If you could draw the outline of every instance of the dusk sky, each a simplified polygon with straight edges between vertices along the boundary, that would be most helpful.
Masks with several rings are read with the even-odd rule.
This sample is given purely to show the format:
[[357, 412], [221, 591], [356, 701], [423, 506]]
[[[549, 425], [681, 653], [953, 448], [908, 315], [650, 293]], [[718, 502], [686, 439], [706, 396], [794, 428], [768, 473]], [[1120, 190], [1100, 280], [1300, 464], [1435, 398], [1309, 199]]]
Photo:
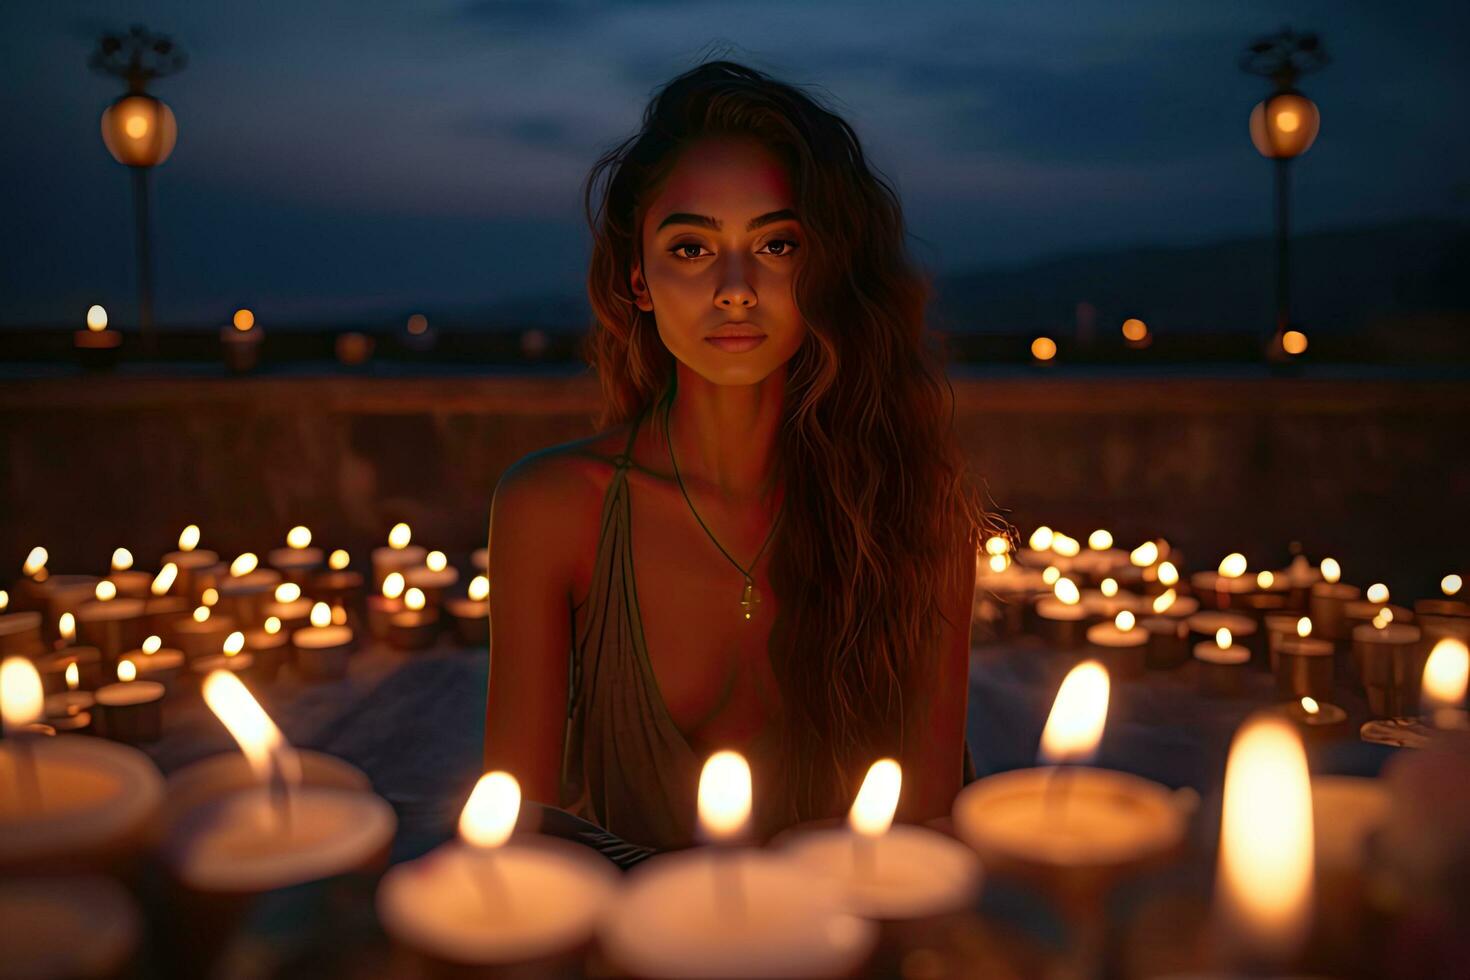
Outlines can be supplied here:
[[0, 324], [79, 324], [89, 303], [106, 303], [121, 323], [134, 322], [132, 211], [127, 173], [104, 150], [98, 116], [123, 85], [86, 67], [98, 33], [137, 22], [173, 36], [191, 56], [187, 69], [151, 88], [175, 109], [180, 133], [174, 156], [154, 173], [159, 319], [165, 323], [217, 324], [245, 304], [266, 324], [396, 309], [470, 307], [533, 292], [581, 290], [587, 253], [580, 184], [601, 149], [632, 131], [653, 88], [714, 52], [824, 91], [901, 193], [920, 258], [940, 271], [1137, 243], [1189, 243], [1271, 232], [1270, 166], [1250, 146], [1246, 118], [1269, 84], [1236, 68], [1237, 55], [1252, 37], [1286, 26], [1320, 31], [1334, 63], [1300, 84], [1322, 109], [1321, 137], [1295, 169], [1297, 228], [1307, 230], [1418, 215], [1465, 215], [1470, 209], [1470, 63], [1466, 29], [1452, 2], [1223, 2], [1198, 0], [1099, 3], [861, 2], [464, 0], [25, 3], [2, 5], [5, 222], [0, 257]]

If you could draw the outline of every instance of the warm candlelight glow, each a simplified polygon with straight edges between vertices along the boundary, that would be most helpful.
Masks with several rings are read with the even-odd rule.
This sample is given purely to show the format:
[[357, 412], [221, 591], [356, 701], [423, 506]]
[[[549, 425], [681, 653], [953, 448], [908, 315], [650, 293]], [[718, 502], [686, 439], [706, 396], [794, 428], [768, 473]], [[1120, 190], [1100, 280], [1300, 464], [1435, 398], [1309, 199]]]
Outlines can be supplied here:
[[124, 571], [129, 569], [133, 566], [134, 559], [132, 554], [127, 548], [119, 547], [113, 553], [111, 560], [111, 566], [114, 571]]
[[1257, 574], [1256, 580], [1258, 588], [1263, 590], [1270, 589], [1274, 583], [1274, 574], [1268, 570], [1263, 570]]
[[347, 611], [342, 605], [338, 604], [331, 607], [331, 622], [335, 625], [345, 625], [347, 622]]
[[1311, 618], [1303, 616], [1298, 619], [1296, 626], [1296, 630], [1298, 637], [1303, 638], [1310, 636], [1312, 629], [1312, 623]]
[[1110, 694], [1110, 679], [1107, 671], [1098, 661], [1090, 660], [1077, 665], [1065, 677], [1059, 689], [1042, 735], [1039, 756], [1047, 764], [1084, 763], [1094, 757], [1104, 729]]
[[215, 605], [219, 602], [219, 593], [217, 589], [213, 587], [207, 587], [201, 595], [201, 603], [207, 607], [211, 607]]
[[286, 538], [288, 547], [299, 550], [304, 549], [310, 545], [312, 538], [311, 532], [306, 526], [299, 525], [290, 529]]
[[1037, 528], [1030, 536], [1028, 540], [1029, 547], [1036, 551], [1045, 551], [1050, 549], [1053, 542], [1054, 535], [1052, 529], [1044, 525]]
[[1238, 552], [1227, 555], [1220, 563], [1218, 567], [1218, 573], [1222, 576], [1228, 578], [1237, 578], [1244, 574], [1247, 569], [1247, 561], [1244, 555]]
[[887, 832], [893, 822], [902, 782], [901, 767], [895, 759], [885, 758], [872, 763], [849, 812], [849, 825], [854, 832], [867, 837], [877, 837]]
[[1389, 591], [1387, 586], [1382, 583], [1374, 583], [1367, 588], [1365, 595], [1368, 601], [1375, 603], [1386, 603], [1389, 599]]
[[1222, 649], [1227, 649], [1231, 647], [1232, 643], [1232, 633], [1227, 627], [1220, 627], [1216, 632], [1215, 640], [1218, 648]]
[[442, 572], [447, 566], [447, 556], [441, 551], [434, 550], [428, 553], [425, 560], [425, 564], [428, 569], [435, 572]]
[[1049, 361], [1055, 357], [1057, 349], [1055, 342], [1049, 337], [1042, 336], [1034, 339], [1030, 348], [1034, 358], [1041, 361]]
[[258, 557], [253, 553], [247, 552], [238, 556], [230, 565], [230, 576], [235, 577], [241, 577], [254, 571], [258, 565]]
[[272, 754], [289, 750], [280, 731], [239, 678], [227, 670], [214, 670], [206, 677], [202, 686], [203, 698], [211, 710], [221, 721], [240, 747], [251, 767], [261, 781], [267, 781], [270, 776]]
[[1288, 330], [1283, 333], [1281, 341], [1283, 350], [1287, 353], [1293, 355], [1299, 355], [1307, 349], [1308, 343], [1306, 335], [1300, 330]]
[[1282, 964], [1296, 951], [1311, 922], [1314, 844], [1311, 787], [1305, 752], [1295, 729], [1281, 717], [1260, 716], [1245, 723], [1232, 741], [1225, 778], [1217, 886], [1217, 896], [1233, 931], [1233, 938], [1244, 943], [1251, 956]]
[[1300, 701], [1302, 707], [1307, 714], [1314, 715], [1318, 713], [1320, 709], [1318, 702], [1313, 698], [1309, 696], [1303, 696]]
[[471, 600], [478, 601], [483, 601], [488, 598], [490, 587], [488, 577], [481, 575], [477, 575], [471, 581], [468, 587], [468, 596]]
[[8, 592], [0, 588], [0, 612], [4, 612], [8, 607], [9, 599]]
[[1171, 588], [1162, 593], [1154, 599], [1152, 605], [1153, 611], [1157, 614], [1162, 614], [1175, 604], [1177, 596], [1175, 590]]
[[1392, 620], [1393, 616], [1391, 610], [1383, 608], [1375, 615], [1372, 621], [1372, 625], [1379, 630], [1385, 629]]
[[68, 690], [74, 691], [79, 688], [80, 680], [79, 665], [74, 661], [67, 665], [64, 675], [65, 680]]
[[1010, 566], [1011, 562], [1010, 558], [1004, 554], [998, 554], [988, 556], [988, 566], [991, 571], [995, 573], [999, 573], [1003, 572]]
[[1340, 580], [1341, 570], [1339, 563], [1335, 559], [1329, 558], [1324, 558], [1321, 563], [1320, 567], [1320, 571], [1323, 578], [1327, 583], [1336, 583]]
[[1130, 564], [1139, 567], [1145, 567], [1153, 564], [1158, 560], [1159, 554], [1158, 546], [1152, 541], [1148, 541], [1134, 549], [1130, 554]]
[[238, 654], [243, 650], [244, 644], [244, 636], [242, 631], [234, 631], [229, 634], [223, 643], [223, 654], [226, 656], [234, 656]]
[[36, 546], [29, 553], [23, 564], [23, 575], [32, 576], [44, 568], [49, 558], [49, 554], [44, 547]]
[[346, 568], [350, 562], [350, 555], [345, 549], [336, 549], [330, 553], [328, 564], [331, 569], [335, 571], [340, 571]]
[[58, 623], [58, 634], [65, 641], [70, 642], [74, 640], [76, 633], [75, 618], [74, 614], [68, 611], [61, 614]]
[[88, 308], [86, 315], [86, 325], [89, 331], [98, 332], [106, 329], [108, 322], [108, 316], [104, 307], [95, 303]]
[[1164, 561], [1159, 564], [1157, 572], [1158, 581], [1163, 585], [1171, 587], [1177, 584], [1179, 580], [1179, 575], [1177, 570], [1173, 563], [1168, 561]]
[[165, 564], [154, 578], [150, 586], [151, 593], [156, 596], [164, 596], [170, 591], [178, 576], [178, 566], [174, 563], [170, 562]]
[[698, 812], [700, 828], [711, 841], [733, 840], [743, 833], [750, 816], [752, 807], [751, 774], [747, 761], [739, 752], [723, 750], [710, 755], [702, 770], [698, 790]]
[[162, 642], [161, 637], [154, 635], [150, 635], [141, 643], [141, 649], [144, 654], [150, 656], [158, 652], [162, 647]]
[[397, 551], [407, 547], [411, 540], [411, 530], [408, 524], [400, 522], [391, 529], [388, 538], [389, 546]]
[[1080, 600], [1080, 593], [1077, 587], [1070, 579], [1064, 577], [1058, 579], [1054, 587], [1054, 594], [1061, 602], [1067, 605], [1076, 605]]
[[94, 591], [95, 596], [98, 601], [106, 602], [113, 600], [117, 594], [117, 590], [115, 584], [109, 580], [104, 579], [96, 584]]
[[191, 552], [196, 548], [200, 540], [201, 534], [199, 526], [191, 523], [183, 529], [178, 539], [178, 550], [182, 552]]
[[1100, 585], [1100, 591], [1104, 597], [1112, 597], [1116, 595], [1119, 589], [1118, 582], [1114, 579], [1109, 577], [1103, 579]]
[[119, 682], [125, 683], [134, 681], [137, 676], [137, 670], [135, 665], [131, 660], [125, 659], [121, 659], [117, 666], [117, 677]]
[[331, 608], [324, 602], [318, 602], [314, 604], [310, 614], [310, 622], [313, 627], [324, 628], [332, 624], [332, 615]]
[[274, 592], [275, 602], [284, 604], [295, 602], [300, 598], [301, 594], [300, 586], [295, 583], [287, 582], [278, 585]]
[[7, 733], [42, 719], [44, 714], [44, 694], [40, 675], [29, 659], [14, 655], [0, 662], [0, 718]]
[[1444, 577], [1441, 581], [1440, 586], [1444, 595], [1450, 597], [1458, 594], [1462, 587], [1462, 580], [1460, 575], [1456, 574], [1451, 574]]
[[420, 589], [416, 587], [407, 589], [404, 595], [404, 604], [407, 609], [414, 611], [420, 611], [425, 607], [426, 599], [424, 592]]
[[402, 574], [395, 571], [385, 576], [382, 586], [382, 595], [389, 599], [397, 599], [404, 593], [405, 580]]
[[1425, 664], [1422, 683], [1422, 691], [1425, 702], [1433, 707], [1460, 707], [1464, 701], [1470, 677], [1470, 650], [1463, 641], [1452, 637], [1447, 637], [1438, 641], [1432, 650]]
[[989, 555], [1006, 555], [1009, 551], [1009, 543], [1007, 539], [997, 535], [988, 537], [985, 543], [985, 552]]
[[1108, 531], [1104, 529], [1097, 529], [1090, 534], [1088, 540], [1088, 547], [1093, 550], [1106, 550], [1111, 548], [1114, 540], [1112, 534]]
[[282, 623], [279, 617], [273, 616], [269, 616], [265, 621], [263, 628], [268, 635], [276, 635], [282, 630]]
[[1141, 341], [1147, 336], [1148, 330], [1145, 322], [1137, 318], [1126, 318], [1121, 327], [1121, 331], [1127, 340], [1136, 342]]
[[1052, 550], [1063, 557], [1074, 557], [1080, 552], [1080, 542], [1064, 534], [1058, 533], [1053, 537]]
[[254, 326], [255, 322], [254, 314], [251, 310], [242, 308], [237, 310], [232, 317], [232, 323], [236, 330], [243, 332], [249, 330]]
[[194, 610], [192, 617], [196, 623], [204, 623], [210, 618], [211, 612], [210, 608], [205, 605], [201, 605]]
[[1118, 630], [1126, 632], [1131, 630], [1135, 627], [1136, 619], [1134, 614], [1128, 610], [1121, 610], [1115, 618], [1114, 625]]
[[518, 781], [509, 772], [495, 771], [481, 775], [461, 813], [458, 832], [467, 844], [486, 849], [499, 847], [510, 837], [515, 827], [521, 807], [521, 792]]
[[1049, 565], [1042, 571], [1042, 579], [1044, 583], [1050, 586], [1055, 584], [1059, 579], [1061, 575], [1060, 569], [1055, 566]]

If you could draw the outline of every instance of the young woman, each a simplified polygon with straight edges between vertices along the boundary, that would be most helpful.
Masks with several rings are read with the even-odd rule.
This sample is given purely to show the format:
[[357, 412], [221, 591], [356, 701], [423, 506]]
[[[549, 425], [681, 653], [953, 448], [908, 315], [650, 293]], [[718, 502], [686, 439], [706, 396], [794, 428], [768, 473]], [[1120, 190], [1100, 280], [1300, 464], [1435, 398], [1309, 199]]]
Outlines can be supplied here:
[[712, 61], [673, 79], [653, 97], [638, 133], [599, 159], [586, 181], [585, 202], [595, 241], [587, 285], [596, 320], [586, 347], [606, 400], [599, 435], [532, 454], [508, 469], [496, 489], [491, 518], [492, 644], [484, 765], [514, 772], [526, 799], [572, 812], [628, 842], [659, 850], [694, 843], [700, 767], [714, 750], [737, 748], [752, 765], [758, 838], [799, 821], [843, 815], [871, 761], [893, 755], [904, 767], [899, 819], [928, 820], [946, 816], [964, 777], [968, 631], [977, 547], [990, 526], [953, 435], [951, 395], [923, 323], [929, 287], [906, 257], [901, 207], [891, 187], [871, 170], [850, 126], [800, 90], [728, 61]]

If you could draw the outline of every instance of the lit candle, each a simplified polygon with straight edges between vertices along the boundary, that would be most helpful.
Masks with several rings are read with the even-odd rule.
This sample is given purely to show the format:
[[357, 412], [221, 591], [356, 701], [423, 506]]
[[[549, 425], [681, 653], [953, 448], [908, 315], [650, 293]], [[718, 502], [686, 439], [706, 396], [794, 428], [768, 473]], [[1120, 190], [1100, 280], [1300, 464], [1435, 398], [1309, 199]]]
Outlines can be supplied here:
[[245, 642], [243, 631], [235, 630], [226, 636], [218, 653], [193, 659], [190, 664], [190, 670], [200, 682], [216, 671], [221, 671], [235, 674], [252, 681], [259, 680], [255, 667], [255, 659], [253, 654], [244, 652]]
[[446, 608], [451, 617], [458, 641], [465, 646], [479, 646], [487, 643], [489, 636], [489, 601], [490, 584], [487, 576], [481, 574], [475, 576], [469, 584], [466, 598], [452, 598], [446, 601]]
[[849, 897], [851, 909], [865, 917], [881, 920], [911, 920], [954, 912], [971, 907], [978, 897], [982, 878], [980, 864], [973, 851], [954, 839], [918, 825], [892, 823], [902, 784], [902, 771], [895, 760], [884, 759], [872, 764], [851, 808], [845, 826], [828, 829], [797, 829], [779, 836], [774, 843], [801, 864], [838, 884]]
[[133, 743], [156, 741], [162, 734], [162, 706], [166, 692], [164, 685], [155, 681], [137, 680], [137, 669], [131, 660], [123, 659], [117, 663], [117, 682], [98, 689], [95, 693], [95, 714], [98, 733], [114, 740]]
[[1144, 671], [1146, 664], [1146, 649], [1150, 641], [1150, 634], [1147, 630], [1137, 627], [1135, 614], [1125, 609], [1118, 612], [1112, 622], [1099, 623], [1088, 627], [1086, 635], [1093, 656], [1105, 665], [1113, 677], [1139, 677]]
[[1294, 620], [1291, 636], [1269, 635], [1273, 643], [1273, 668], [1281, 695], [1288, 698], [1310, 696], [1320, 700], [1331, 697], [1334, 683], [1335, 647], [1331, 642], [1311, 636], [1312, 623], [1309, 617], [1299, 617]]
[[1215, 696], [1237, 696], [1244, 693], [1250, 659], [1250, 650], [1234, 643], [1231, 629], [1222, 626], [1216, 632], [1214, 639], [1195, 644], [1193, 651], [1199, 685], [1203, 694]]
[[201, 537], [199, 525], [190, 524], [181, 531], [178, 540], [178, 550], [165, 554], [161, 560], [165, 564], [173, 564], [177, 570], [177, 583], [171, 591], [188, 599], [197, 599], [205, 586], [199, 581], [205, 572], [220, 563], [216, 552], [198, 547]]
[[139, 679], [159, 682], [170, 695], [175, 691], [186, 661], [182, 650], [164, 647], [160, 635], [150, 635], [140, 644], [139, 648], [128, 652], [124, 658], [132, 663]]
[[1318, 745], [1344, 738], [1352, 734], [1345, 710], [1337, 705], [1308, 696], [1302, 696], [1298, 700], [1287, 702], [1283, 707], [1284, 714], [1298, 729], [1299, 734], [1305, 743]]
[[1213, 608], [1225, 610], [1238, 603], [1239, 599], [1256, 588], [1254, 576], [1247, 576], [1248, 562], [1243, 554], [1235, 551], [1222, 559], [1215, 571], [1204, 570], [1193, 573], [1190, 577], [1190, 584], [1196, 595]]
[[177, 620], [188, 615], [192, 607], [183, 595], [173, 594], [179, 579], [179, 570], [177, 564], [165, 563], [149, 585], [148, 594], [145, 600], [145, 627], [151, 633], [163, 633], [169, 631]]
[[1191, 633], [1199, 637], [1208, 638], [1216, 636], [1221, 628], [1229, 629], [1235, 645], [1245, 650], [1248, 656], [1255, 656], [1263, 664], [1269, 659], [1265, 647], [1265, 638], [1256, 620], [1250, 616], [1235, 612], [1204, 610], [1187, 617], [1186, 621]]
[[86, 644], [98, 648], [108, 664], [115, 664], [125, 650], [135, 647], [146, 634], [146, 605], [143, 599], [117, 598], [118, 590], [112, 582], [105, 579], [96, 583], [94, 590], [94, 600], [82, 603], [75, 612], [75, 622], [80, 639]]
[[258, 325], [252, 310], [242, 308], [235, 312], [230, 323], [220, 327], [219, 334], [223, 359], [233, 372], [242, 373], [253, 370], [258, 362], [260, 347], [263, 340], [263, 328]]
[[296, 652], [296, 666], [302, 675], [313, 680], [337, 679], [345, 676], [348, 666], [349, 655], [353, 647], [354, 637], [351, 627], [333, 624], [332, 609], [324, 602], [317, 602], [313, 607], [310, 617], [311, 626], [291, 632], [291, 642]]
[[163, 782], [153, 762], [133, 748], [88, 736], [27, 737], [24, 727], [40, 718], [44, 705], [41, 683], [33, 664], [14, 656], [0, 663], [0, 714], [7, 736], [0, 744], [0, 858], [3, 872], [76, 870], [109, 868], [139, 850], [153, 824], [163, 796]]
[[1456, 638], [1445, 638], [1438, 641], [1425, 662], [1422, 680], [1422, 702], [1424, 715], [1436, 729], [1465, 730], [1470, 729], [1465, 708], [1467, 685], [1470, 681], [1470, 650], [1464, 642]]
[[1059, 577], [1053, 587], [1053, 595], [1039, 599], [1035, 609], [1043, 638], [1055, 649], [1062, 650], [1080, 649], [1085, 643], [1086, 629], [1092, 619], [1080, 604], [1080, 593], [1075, 583], [1065, 577]]
[[287, 581], [276, 586], [273, 592], [273, 601], [266, 603], [261, 610], [262, 620], [274, 617], [280, 620], [283, 627], [289, 631], [308, 625], [313, 601], [303, 595], [301, 586], [293, 581]]
[[387, 574], [382, 582], [379, 595], [369, 596], [367, 602], [367, 619], [370, 633], [377, 639], [387, 639], [389, 630], [389, 621], [393, 615], [403, 610], [403, 595], [405, 588], [404, 575], [398, 571], [392, 571]]
[[448, 564], [447, 556], [441, 551], [429, 551], [422, 566], [409, 567], [403, 571], [406, 586], [420, 589], [425, 595], [428, 605], [436, 608], [442, 605], [443, 590], [453, 587], [459, 580], [459, 572]]
[[111, 570], [107, 579], [115, 586], [119, 595], [129, 598], [146, 599], [149, 594], [149, 589], [153, 576], [148, 572], [133, 568], [134, 557], [127, 548], [120, 547], [114, 550], [111, 560]]
[[1442, 596], [1437, 598], [1421, 598], [1416, 600], [1414, 605], [1415, 621], [1424, 629], [1441, 626], [1456, 627], [1462, 633], [1470, 631], [1470, 603], [1459, 597], [1463, 587], [1463, 579], [1458, 573], [1452, 573], [1443, 577], [1440, 582]]
[[209, 606], [201, 605], [194, 609], [190, 616], [176, 620], [170, 631], [174, 640], [190, 661], [203, 657], [212, 656], [219, 652], [226, 637], [237, 628], [233, 617], [226, 615], [215, 615]]
[[624, 890], [602, 920], [599, 934], [603, 950], [618, 969], [640, 977], [738, 976], [742, 977], [855, 975], [873, 950], [877, 934], [874, 924], [849, 914], [841, 887], [781, 854], [737, 845], [746, 832], [751, 811], [750, 769], [738, 752], [722, 751], [707, 759], [699, 783], [698, 808], [701, 836], [715, 845], [662, 853], [639, 863], [627, 873]]
[[1187, 618], [1198, 610], [1198, 602], [1192, 597], [1179, 595], [1173, 587], [1167, 587], [1150, 600], [1149, 609], [1152, 613], [1139, 620], [1137, 625], [1148, 634], [1148, 643], [1145, 652], [1146, 666], [1156, 669], [1172, 669], [1186, 662], [1189, 658]]
[[411, 544], [411, 527], [406, 523], [400, 522], [393, 527], [389, 533], [387, 546], [375, 548], [372, 553], [373, 587], [375, 591], [381, 588], [383, 581], [389, 573], [396, 571], [402, 572], [409, 568], [423, 564], [427, 554], [424, 548]]
[[458, 840], [435, 849], [422, 858], [392, 867], [379, 885], [376, 903], [379, 919], [393, 940], [436, 963], [525, 968], [546, 976], [578, 972], [598, 921], [618, 892], [620, 881], [616, 867], [587, 849], [560, 839], [526, 833], [512, 838], [520, 808], [520, 786], [508, 772], [493, 772], [482, 775], [461, 813]]
[[1263, 714], [1247, 720], [1232, 740], [1224, 784], [1216, 894], [1222, 956], [1231, 966], [1247, 971], [1278, 971], [1290, 966], [1304, 943], [1312, 921], [1314, 848], [1312, 794], [1305, 753], [1295, 729], [1278, 716]]
[[116, 364], [118, 353], [122, 343], [122, 333], [108, 327], [108, 316], [104, 306], [93, 304], [87, 311], [84, 329], [74, 331], [74, 347], [83, 366], [93, 370], [110, 368]]
[[308, 591], [310, 595], [333, 604], [354, 605], [361, 601], [364, 584], [363, 576], [358, 572], [350, 570], [351, 555], [344, 549], [335, 549], [327, 557], [327, 570], [317, 572], [310, 577]]
[[286, 535], [286, 547], [272, 550], [267, 555], [269, 563], [289, 581], [301, 585], [306, 585], [313, 573], [323, 565], [323, 549], [311, 546], [312, 534], [309, 528], [303, 525], [296, 525]]
[[1352, 628], [1352, 655], [1366, 694], [1370, 710], [1376, 718], [1400, 718], [1416, 716], [1418, 712], [1421, 663], [1419, 627], [1408, 624], [1399, 623], [1380, 617], [1375, 622], [1358, 624]]
[[234, 559], [229, 566], [229, 574], [217, 580], [220, 611], [229, 614], [239, 623], [247, 624], [263, 622], [268, 613], [265, 606], [272, 601], [274, 591], [281, 582], [281, 574], [273, 569], [260, 568], [257, 556], [247, 551]]
[[1349, 638], [1346, 610], [1347, 604], [1358, 599], [1362, 592], [1358, 587], [1340, 582], [1341, 568], [1336, 559], [1324, 558], [1320, 567], [1321, 581], [1312, 584], [1309, 599], [1309, 613], [1319, 635], [1329, 640], [1341, 640]]
[[410, 588], [405, 591], [403, 601], [404, 609], [389, 616], [388, 640], [398, 650], [422, 650], [432, 645], [438, 630], [439, 616], [437, 611], [426, 607], [425, 595], [419, 588]]

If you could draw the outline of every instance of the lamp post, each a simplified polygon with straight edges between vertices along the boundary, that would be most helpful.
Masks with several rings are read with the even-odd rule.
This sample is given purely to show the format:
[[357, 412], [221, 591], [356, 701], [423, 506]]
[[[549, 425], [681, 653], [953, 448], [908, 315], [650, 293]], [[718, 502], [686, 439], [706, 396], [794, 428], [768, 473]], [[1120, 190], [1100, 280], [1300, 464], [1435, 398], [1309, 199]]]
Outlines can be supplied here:
[[1249, 126], [1252, 141], [1259, 153], [1275, 162], [1276, 274], [1276, 324], [1267, 348], [1267, 357], [1274, 360], [1305, 350], [1305, 338], [1290, 329], [1289, 225], [1290, 161], [1310, 148], [1319, 130], [1320, 116], [1315, 104], [1294, 88], [1300, 75], [1320, 69], [1330, 61], [1317, 34], [1297, 34], [1286, 27], [1279, 33], [1256, 39], [1241, 56], [1240, 65], [1246, 72], [1270, 78], [1276, 90], [1252, 110]]
[[131, 169], [134, 198], [140, 324], [145, 350], [154, 346], [152, 259], [148, 186], [150, 170], [167, 159], [176, 143], [177, 127], [173, 112], [167, 104], [145, 92], [149, 81], [183, 70], [188, 58], [168, 36], [151, 34], [141, 25], [133, 25], [128, 32], [103, 34], [88, 63], [93, 70], [125, 80], [129, 90], [109, 105], [100, 118], [103, 141], [114, 158]]

